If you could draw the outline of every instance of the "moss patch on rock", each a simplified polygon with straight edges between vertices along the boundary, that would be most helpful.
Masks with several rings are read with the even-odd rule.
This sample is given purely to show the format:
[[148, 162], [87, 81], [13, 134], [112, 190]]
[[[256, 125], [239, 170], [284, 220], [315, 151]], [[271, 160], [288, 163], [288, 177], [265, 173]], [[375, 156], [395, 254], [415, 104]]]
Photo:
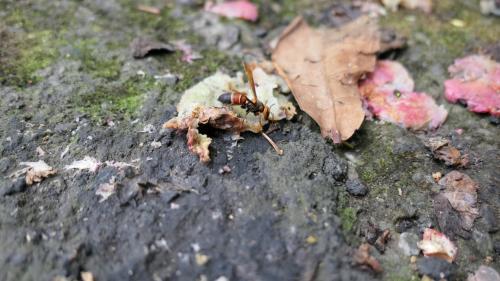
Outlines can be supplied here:
[[100, 85], [91, 93], [78, 95], [73, 98], [73, 102], [79, 110], [89, 115], [93, 121], [100, 122], [107, 118], [116, 119], [123, 119], [127, 120], [136, 116], [137, 111], [140, 107], [144, 99], [144, 95], [149, 91], [159, 86], [156, 85], [154, 79], [145, 77], [145, 78], [134, 77], [120, 84]]

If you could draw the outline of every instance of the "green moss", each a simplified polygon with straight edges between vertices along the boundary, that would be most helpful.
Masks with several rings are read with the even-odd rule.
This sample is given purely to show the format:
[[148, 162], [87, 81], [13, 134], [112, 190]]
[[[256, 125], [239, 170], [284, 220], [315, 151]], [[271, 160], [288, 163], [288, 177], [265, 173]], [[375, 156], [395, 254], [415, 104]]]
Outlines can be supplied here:
[[[137, 10], [136, 6], [138, 2], [134, 1], [130, 1], [126, 6], [126, 11], [125, 15], [128, 24], [137, 26], [144, 30], [151, 32], [151, 34], [156, 34], [159, 40], [168, 41], [172, 41], [176, 39], [182, 39], [194, 43], [190, 39], [198, 37], [192, 32], [187, 32], [189, 29], [189, 25], [184, 21], [171, 15], [172, 11], [172, 8], [168, 6], [162, 9], [160, 15], [154, 15]], [[186, 10], [185, 13], [190, 12]]]
[[52, 64], [59, 55], [58, 48], [65, 42], [54, 35], [52, 31], [48, 30], [43, 30], [29, 33], [22, 37], [18, 35], [8, 34], [6, 31], [2, 32], [0, 47], [4, 50], [1, 54], [0, 61], [1, 62], [0, 69], [0, 83], [5, 84], [22, 87], [36, 82], [40, 79], [35, 73], [36, 71], [44, 68]]
[[[382, 26], [395, 29], [399, 34], [403, 34], [409, 38], [411, 43], [421, 48], [421, 55], [420, 64], [424, 65], [435, 62], [441, 62], [446, 66], [456, 58], [464, 55], [468, 53], [478, 51], [481, 46], [497, 42], [500, 37], [500, 29], [495, 29], [490, 27], [500, 24], [500, 20], [493, 17], [486, 17], [481, 14], [477, 4], [473, 10], [462, 1], [436, 1], [436, 5], [434, 11], [430, 15], [413, 11], [400, 11], [397, 13], [391, 13], [387, 16], [381, 19]], [[455, 26], [450, 22], [455, 19], [461, 20], [466, 25], [462, 27]]]
[[103, 78], [109, 80], [115, 79], [119, 76], [122, 64], [123, 63], [116, 58], [107, 58], [99, 54], [94, 51], [97, 45], [97, 40], [93, 38], [89, 39], [77, 41], [73, 46], [75, 50], [76, 59], [80, 60], [82, 64], [82, 70], [90, 74], [96, 78]]
[[153, 89], [156, 85], [154, 79], [150, 78], [137, 78], [132, 78], [119, 85], [114, 85], [112, 86], [106, 85], [99, 86], [93, 93], [77, 95], [74, 99], [73, 102], [81, 112], [88, 113], [93, 121], [100, 122], [105, 118], [120, 119], [130, 119], [134, 117], [142, 104], [143, 99], [146, 92]]
[[341, 209], [339, 214], [340, 216], [342, 229], [344, 233], [348, 233], [352, 231], [355, 224], [357, 220], [357, 212], [354, 208], [348, 207], [347, 208]]
[[363, 168], [360, 174], [360, 178], [363, 179], [361, 180], [367, 184], [372, 183], [376, 178], [376, 174], [372, 169], [368, 168]]

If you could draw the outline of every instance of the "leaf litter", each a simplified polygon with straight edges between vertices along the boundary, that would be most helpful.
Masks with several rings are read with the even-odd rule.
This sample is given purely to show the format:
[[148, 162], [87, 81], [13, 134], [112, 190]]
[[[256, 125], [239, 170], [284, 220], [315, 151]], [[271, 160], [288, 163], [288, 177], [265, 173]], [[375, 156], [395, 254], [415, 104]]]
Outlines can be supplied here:
[[445, 108], [436, 104], [433, 98], [424, 93], [414, 92], [414, 82], [407, 70], [399, 62], [387, 60], [382, 60], [377, 62], [375, 71], [367, 75], [366, 79], [360, 82], [359, 88], [366, 103], [367, 109], [376, 117], [381, 120], [396, 124], [402, 127], [414, 130], [435, 129], [439, 127], [445, 120], [448, 114]]
[[25, 181], [27, 185], [32, 185], [35, 183], [40, 183], [43, 179], [56, 174], [57, 170], [53, 168], [46, 163], [42, 160], [40, 160], [36, 162], [21, 162], [20, 165], [27, 167], [20, 170], [14, 173], [17, 176], [25, 174]]
[[267, 120], [263, 119], [261, 114], [255, 115], [250, 113], [239, 105], [227, 105], [218, 100], [222, 94], [231, 92], [248, 93], [252, 91], [252, 87], [244, 83], [241, 72], [235, 77], [218, 72], [206, 78], [197, 84], [185, 91], [177, 107], [178, 115], [165, 123], [163, 127], [187, 132], [187, 143], [190, 151], [199, 156], [201, 162], [210, 162], [209, 149], [211, 139], [206, 135], [200, 133], [198, 129], [200, 125], [207, 125], [212, 128], [229, 131], [237, 135], [242, 132], [249, 131], [255, 133], [263, 133], [263, 126], [270, 121], [278, 121], [284, 119], [290, 120], [296, 113], [295, 108], [286, 95], [281, 94], [289, 91], [284, 81], [278, 76], [272, 73], [266, 73], [257, 63], [249, 67], [251, 73], [248, 77], [253, 77], [256, 95], [259, 101], [268, 107], [270, 112]]
[[438, 184], [445, 188], [442, 193], [448, 200], [453, 208], [460, 214], [461, 220], [461, 225], [463, 229], [469, 230], [472, 228], [474, 221], [479, 215], [479, 210], [476, 205], [477, 201], [477, 189], [479, 188], [478, 184], [465, 174], [453, 170], [440, 180]]
[[358, 265], [365, 267], [371, 268], [374, 271], [378, 273], [383, 271], [383, 269], [379, 261], [372, 256], [370, 254], [370, 246], [368, 243], [364, 243], [359, 246], [359, 247], [354, 253], [353, 258], [353, 262]]
[[75, 169], [82, 170], [87, 170], [90, 172], [96, 172], [102, 164], [101, 162], [94, 158], [89, 156], [85, 156], [84, 159], [75, 161], [70, 164], [65, 166], [64, 169], [67, 170]]
[[423, 144], [430, 149], [434, 157], [435, 158], [444, 161], [445, 165], [450, 166], [466, 167], [469, 163], [469, 159], [468, 154], [462, 154], [457, 148], [452, 145], [448, 139], [441, 137], [431, 137]]
[[294, 19], [281, 35], [272, 53], [272, 60], [276, 64], [280, 74], [286, 81], [301, 109], [309, 115], [319, 124], [323, 137], [332, 139], [334, 143], [339, 143], [350, 138], [361, 125], [365, 116], [357, 83], [361, 76], [374, 70], [376, 59], [376, 53], [380, 51], [380, 36], [376, 20], [365, 15], [337, 29], [312, 29], [301, 17]]

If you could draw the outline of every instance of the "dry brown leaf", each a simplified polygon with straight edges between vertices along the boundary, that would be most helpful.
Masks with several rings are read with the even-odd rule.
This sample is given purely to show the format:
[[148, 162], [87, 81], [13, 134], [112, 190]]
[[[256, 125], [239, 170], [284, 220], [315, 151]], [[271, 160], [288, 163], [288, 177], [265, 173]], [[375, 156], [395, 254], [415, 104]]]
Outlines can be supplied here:
[[166, 122], [162, 127], [179, 130], [187, 130], [187, 142], [189, 150], [199, 156], [201, 162], [206, 162], [210, 161], [209, 152], [209, 146], [212, 139], [205, 135], [199, 133], [198, 128], [200, 124], [207, 124], [214, 128], [231, 131], [237, 133], [245, 131], [249, 131], [257, 133], [261, 132], [261, 126], [257, 123], [252, 124], [239, 117], [232, 111], [225, 107], [209, 107], [197, 106], [189, 116], [183, 118], [175, 117]]
[[362, 243], [359, 247], [355, 252], [353, 256], [353, 260], [355, 264], [363, 266], [366, 266], [372, 269], [373, 271], [378, 272], [382, 272], [383, 270], [382, 266], [380, 265], [379, 261], [372, 256], [370, 254], [370, 245], [366, 243]]
[[425, 142], [425, 144], [431, 151], [433, 154], [434, 158], [441, 160], [448, 166], [455, 166], [466, 167], [469, 163], [469, 159], [468, 154], [462, 155], [460, 151], [451, 144], [450, 141], [445, 138], [441, 137], [434, 137]]
[[467, 230], [471, 229], [475, 220], [479, 215], [479, 210], [477, 206], [477, 189], [479, 188], [478, 184], [467, 175], [453, 170], [440, 180], [439, 184], [445, 187], [443, 194], [448, 200], [453, 208], [460, 213], [462, 221], [462, 227]]
[[336, 143], [349, 139], [363, 122], [364, 116], [360, 94], [357, 87], [358, 80], [364, 74], [374, 70], [376, 59], [375, 55], [380, 49], [380, 37], [376, 20], [368, 17], [362, 17], [338, 29], [312, 29], [303, 19], [298, 17], [284, 30], [272, 54], [272, 59], [281, 75], [287, 82], [301, 109], [307, 113], [319, 124], [323, 136], [331, 139]]
[[29, 167], [25, 169], [26, 173], [26, 177], [25, 180], [27, 185], [31, 185], [35, 183], [41, 182], [43, 179], [55, 174], [56, 174], [57, 171], [50, 166], [46, 164], [43, 160], [40, 160], [36, 162], [21, 162], [20, 164]]

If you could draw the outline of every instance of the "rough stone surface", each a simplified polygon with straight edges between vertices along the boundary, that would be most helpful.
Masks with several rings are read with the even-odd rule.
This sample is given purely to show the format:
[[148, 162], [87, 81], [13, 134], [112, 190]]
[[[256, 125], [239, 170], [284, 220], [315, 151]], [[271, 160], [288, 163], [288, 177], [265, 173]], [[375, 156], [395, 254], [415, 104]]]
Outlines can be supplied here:
[[417, 242], [420, 240], [417, 234], [406, 232], [404, 232], [399, 236], [398, 246], [405, 256], [416, 256], [419, 254], [420, 250], [417, 246]]
[[[294, 120], [278, 123], [278, 130], [269, 135], [286, 151], [280, 158], [261, 136], [247, 133], [236, 145], [229, 135], [216, 131], [206, 132], [214, 140], [210, 152], [212, 162], [204, 166], [188, 151], [184, 134], [161, 129], [161, 125], [175, 114], [175, 106], [184, 90], [217, 71], [236, 75], [244, 58], [262, 58], [269, 53], [268, 44], [296, 15], [301, 14], [313, 25], [337, 26], [361, 14], [359, 7], [346, 1], [259, 1], [260, 20], [256, 23], [217, 18], [202, 11], [203, 1], [180, 0], [176, 1], [148, 0], [143, 3], [161, 8], [159, 16], [136, 11], [137, 1], [4, 0], [0, 4], [0, 195], [0, 280], [79, 280], [82, 270], [91, 272], [96, 280], [335, 280], [416, 280], [417, 274], [399, 249], [396, 239], [388, 240], [385, 253], [371, 252], [385, 270], [376, 276], [351, 264], [351, 252], [367, 239], [377, 239], [381, 230], [417, 233], [428, 227], [440, 228], [433, 200], [439, 190], [431, 175], [437, 171], [447, 174], [451, 169], [432, 159], [421, 141], [437, 135], [452, 139], [458, 149], [470, 151], [471, 165], [464, 172], [479, 184], [478, 199], [483, 218], [476, 220], [469, 241], [459, 235], [455, 237], [460, 253], [456, 263], [456, 280], [464, 280], [481, 265], [488, 255], [498, 260], [500, 235], [491, 219], [500, 208], [498, 183], [499, 127], [486, 118], [469, 112], [459, 105], [446, 104], [442, 97], [442, 83], [448, 78], [446, 69], [456, 58], [482, 50], [498, 41], [500, 19], [481, 15], [475, 1], [436, 1], [434, 12], [428, 15], [410, 11], [393, 12], [380, 19], [382, 25], [409, 39], [407, 49], [385, 55], [402, 62], [414, 78], [417, 88], [428, 93], [449, 110], [448, 121], [434, 133], [411, 132], [388, 124], [366, 121], [346, 146], [335, 146], [321, 138], [318, 126], [302, 111]], [[204, 58], [189, 63], [183, 62], [181, 50], [134, 60], [129, 47], [131, 42], [141, 36], [172, 43], [183, 40]], [[21, 183], [25, 177], [13, 178], [21, 162], [42, 160], [58, 170], [57, 174], [27, 188]], [[96, 172], [64, 170], [64, 166], [90, 155], [104, 164]], [[348, 172], [357, 175], [370, 192], [363, 196], [352, 196], [346, 191]], [[96, 193], [105, 184], [115, 186], [114, 191], [104, 202]], [[464, 20], [467, 26], [458, 29], [448, 22], [455, 17]], [[206, 256], [209, 260], [199, 267], [196, 256]], [[230, 167], [232, 173], [217, 173], [225, 164]], [[494, 262], [490, 266], [500, 272], [499, 264]], [[37, 146], [46, 152], [39, 157]]]

